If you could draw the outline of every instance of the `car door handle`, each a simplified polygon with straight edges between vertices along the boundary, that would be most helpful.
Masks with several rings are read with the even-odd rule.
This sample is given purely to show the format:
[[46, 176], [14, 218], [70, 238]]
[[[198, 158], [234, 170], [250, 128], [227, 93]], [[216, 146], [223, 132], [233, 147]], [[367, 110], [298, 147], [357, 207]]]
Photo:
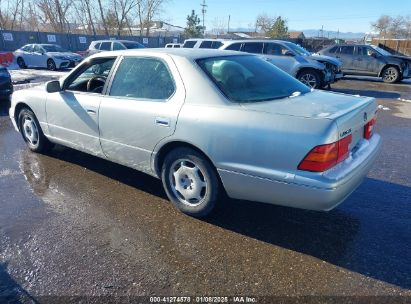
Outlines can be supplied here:
[[170, 123], [170, 119], [162, 117], [158, 117], [155, 119], [155, 123], [158, 125], [162, 126], [169, 127]]
[[86, 109], [87, 113], [95, 115], [96, 114], [96, 110], [90, 109]]

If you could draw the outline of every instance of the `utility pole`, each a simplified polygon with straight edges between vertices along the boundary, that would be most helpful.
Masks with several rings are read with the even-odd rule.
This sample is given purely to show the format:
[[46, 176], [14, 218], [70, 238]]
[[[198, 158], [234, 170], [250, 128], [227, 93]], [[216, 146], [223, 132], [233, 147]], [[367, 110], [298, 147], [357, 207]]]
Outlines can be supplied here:
[[202, 17], [203, 17], [202, 19], [203, 33], [205, 33], [205, 13], [207, 12], [206, 7], [207, 9], [208, 5], [206, 5], [205, 0], [203, 0], [203, 2], [204, 3], [200, 4], [202, 8], [201, 13], [202, 11]]
[[229, 15], [228, 20], [228, 28], [227, 32], [229, 35], [230, 29], [230, 23], [231, 15]]

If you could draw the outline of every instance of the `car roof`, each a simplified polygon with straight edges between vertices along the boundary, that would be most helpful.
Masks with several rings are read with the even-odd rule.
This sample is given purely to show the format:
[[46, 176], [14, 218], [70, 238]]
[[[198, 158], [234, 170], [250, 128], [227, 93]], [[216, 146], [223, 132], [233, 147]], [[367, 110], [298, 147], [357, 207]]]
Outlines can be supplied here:
[[105, 40], [96, 40], [92, 41], [92, 43], [107, 42], [126, 42], [139, 43], [141, 42], [130, 40], [116, 40], [118, 39], [114, 40], [107, 39]]
[[216, 57], [223, 56], [231, 56], [235, 55], [240, 56], [254, 56], [247, 53], [242, 52], [222, 50], [210, 49], [203, 49], [181, 48], [154, 48], [150, 49], [146, 48], [144, 49], [135, 49], [123, 50], [107, 52], [102, 52], [89, 57], [92, 58], [109, 57], [115, 55], [121, 55], [125, 56], [130, 55], [138, 55], [147, 56], [159, 54], [164, 54], [177, 57], [181, 57], [186, 58], [190, 60], [194, 60], [204, 58]]
[[289, 41], [282, 40], [264, 39], [242, 39], [240, 40], [221, 40], [222, 42], [227, 43], [244, 43], [251, 42], [264, 43], [268, 42], [283, 43], [289, 43], [294, 44], [293, 42]]

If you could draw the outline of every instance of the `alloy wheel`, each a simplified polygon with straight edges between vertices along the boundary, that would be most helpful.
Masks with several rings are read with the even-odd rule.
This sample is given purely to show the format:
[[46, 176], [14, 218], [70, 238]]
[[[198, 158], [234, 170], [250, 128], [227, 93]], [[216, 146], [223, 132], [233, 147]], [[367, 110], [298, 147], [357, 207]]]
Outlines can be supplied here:
[[193, 161], [186, 159], [178, 159], [172, 164], [171, 169], [169, 173], [169, 179], [172, 190], [177, 199], [181, 202], [190, 206], [196, 206], [202, 203], [206, 195], [208, 188], [208, 183], [203, 172]]
[[305, 73], [307, 74], [303, 74], [299, 79], [300, 81], [311, 88], [315, 88], [317, 85], [317, 81], [316, 76], [310, 73]]
[[37, 126], [34, 120], [29, 116], [25, 116], [23, 119], [22, 124], [22, 128], [25, 139], [27, 140], [30, 145], [35, 146], [38, 144], [39, 138], [39, 134]]

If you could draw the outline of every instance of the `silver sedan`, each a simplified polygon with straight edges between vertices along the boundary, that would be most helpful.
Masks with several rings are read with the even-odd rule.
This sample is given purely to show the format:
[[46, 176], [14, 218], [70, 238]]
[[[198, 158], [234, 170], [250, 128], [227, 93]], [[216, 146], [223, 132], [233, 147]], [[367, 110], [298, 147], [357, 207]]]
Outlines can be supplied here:
[[312, 90], [286, 73], [256, 56], [243, 53], [213, 50], [160, 49], [153, 50], [146, 49], [102, 53], [90, 57], [60, 81], [51, 81], [44, 86], [16, 92], [13, 96], [10, 117], [30, 149], [36, 152], [44, 152], [57, 143], [131, 167], [161, 179], [169, 199], [182, 211], [193, 216], [205, 216], [212, 210], [222, 193], [234, 198], [316, 210], [330, 210], [343, 201], [361, 182], [373, 163], [380, 145], [380, 136], [374, 132], [377, 108], [375, 99]]

